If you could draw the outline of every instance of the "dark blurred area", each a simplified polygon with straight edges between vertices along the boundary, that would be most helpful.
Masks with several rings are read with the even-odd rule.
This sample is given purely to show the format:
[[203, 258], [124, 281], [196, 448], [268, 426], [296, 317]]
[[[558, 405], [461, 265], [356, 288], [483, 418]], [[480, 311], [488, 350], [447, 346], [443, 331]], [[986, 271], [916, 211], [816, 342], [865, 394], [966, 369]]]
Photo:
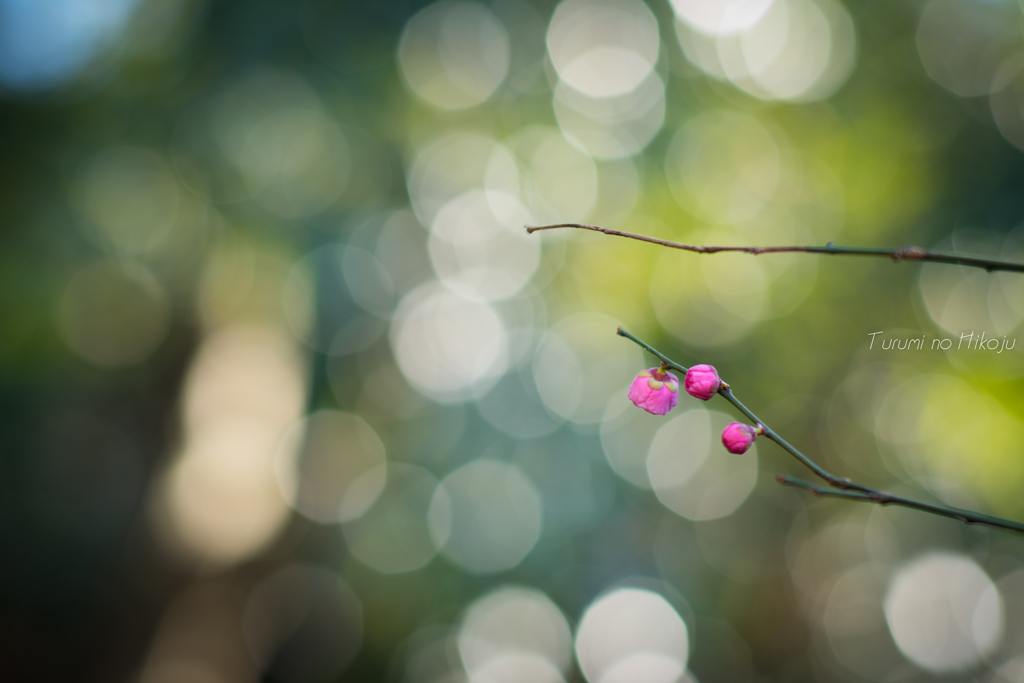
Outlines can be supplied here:
[[[668, 683], [730, 681], [1024, 681], [1024, 539], [910, 511], [815, 499], [775, 484], [774, 473], [808, 474], [768, 442], [732, 457], [718, 443], [723, 426], [737, 417], [724, 402], [686, 398], [662, 419], [639, 411], [625, 399], [632, 376], [655, 362], [614, 332], [622, 324], [683, 364], [712, 363], [749, 407], [830, 470], [904, 493], [1024, 521], [1024, 342], [1024, 278], [952, 266], [790, 254], [698, 256], [583, 232], [524, 233], [524, 224], [582, 221], [694, 244], [910, 245], [1024, 261], [1024, 14], [1015, 0], [862, 1], [816, 0], [520, 0], [359, 3], [323, 0], [0, 0], [0, 680], [159, 683], [385, 681], [397, 683]], [[1005, 341], [1002, 351], [966, 351], [956, 342], [969, 333]], [[921, 338], [922, 350], [899, 350], [899, 340]]]

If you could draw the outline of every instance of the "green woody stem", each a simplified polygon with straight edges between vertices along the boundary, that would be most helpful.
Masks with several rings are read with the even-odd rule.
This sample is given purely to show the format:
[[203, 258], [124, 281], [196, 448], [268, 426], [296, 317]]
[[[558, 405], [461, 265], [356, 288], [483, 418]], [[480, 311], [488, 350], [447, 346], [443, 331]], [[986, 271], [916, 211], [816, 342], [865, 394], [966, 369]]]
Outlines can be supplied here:
[[[893, 494], [860, 484], [848, 478], [834, 476], [786, 441], [761, 421], [758, 417], [736, 398], [729, 386], [724, 382], [718, 393], [732, 404], [755, 425], [762, 426], [763, 435], [775, 442], [830, 485], [827, 487], [787, 475], [779, 475], [775, 478], [782, 484], [806, 489], [818, 496], [838, 497], [850, 500], [876, 503], [880, 505], [897, 505], [959, 520], [967, 524], [977, 524], [1024, 533], [1024, 524], [979, 513]], [[686, 373], [687, 368], [673, 361], [651, 346], [620, 327], [617, 331], [619, 335], [631, 340], [658, 358], [666, 367]]]
[[736, 247], [691, 245], [603, 227], [579, 223], [562, 223], [542, 226], [526, 226], [527, 232], [565, 228], [572, 228], [594, 231], [609, 235], [622, 237], [701, 254], [712, 254], [724, 252], [735, 252], [757, 255], [771, 253], [789, 253], [798, 252], [831, 255], [864, 256], [886, 257], [896, 261], [924, 261], [960, 265], [981, 268], [987, 271], [1001, 271], [1024, 272], [1024, 264], [952, 254], [934, 253], [917, 246], [906, 246], [898, 248], [868, 248], [836, 246], [831, 243], [824, 246]]

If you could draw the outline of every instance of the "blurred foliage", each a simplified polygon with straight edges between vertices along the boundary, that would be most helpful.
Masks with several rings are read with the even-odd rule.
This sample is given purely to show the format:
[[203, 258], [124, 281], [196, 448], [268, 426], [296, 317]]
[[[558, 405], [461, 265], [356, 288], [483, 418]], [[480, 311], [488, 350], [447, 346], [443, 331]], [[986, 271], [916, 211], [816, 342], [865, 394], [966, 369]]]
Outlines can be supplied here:
[[[1023, 520], [1024, 342], [1005, 352], [956, 350], [961, 333], [1013, 340], [1024, 330], [1024, 280], [953, 267], [818, 256], [698, 256], [586, 233], [521, 233], [523, 223], [583, 221], [690, 243], [916, 245], [1024, 260], [1020, 8], [1015, 2], [775, 0], [747, 25], [703, 33], [699, 3], [517, 0], [371, 3], [267, 0], [47, 0], [36, 7], [67, 13], [67, 22], [0, 0], [0, 218], [4, 226], [0, 256], [0, 538], [0, 664], [5, 680], [159, 681], [524, 680], [619, 680], [554, 635], [504, 674], [459, 634], [486, 639], [466, 610], [510, 606], [511, 637], [529, 638], [528, 622], [584, 638], [614, 631], [615, 596], [594, 602], [613, 585], [655, 592], [637, 637], [686, 632], [621, 680], [654, 680], [656, 666], [677, 665], [695, 680], [927, 680], [932, 674], [1013, 681], [1024, 651], [1024, 546], [1018, 538], [905, 511], [815, 501], [774, 484], [774, 472], [805, 473], [768, 443], [743, 467], [720, 460], [717, 413], [681, 396], [686, 438], [624, 402], [631, 376], [652, 361], [613, 333], [621, 323], [683, 364], [713, 363], [746, 404], [826, 468], [890, 489]], [[897, 585], [970, 593], [935, 622], [974, 615], [974, 629], [932, 632], [900, 611]], [[924, 351], [881, 350], [880, 340], [924, 338]], [[543, 592], [496, 593], [491, 603], [474, 601], [508, 584]], [[703, 498], [730, 509], [714, 516], [695, 511]], [[930, 350], [932, 340], [949, 338], [951, 351]]]

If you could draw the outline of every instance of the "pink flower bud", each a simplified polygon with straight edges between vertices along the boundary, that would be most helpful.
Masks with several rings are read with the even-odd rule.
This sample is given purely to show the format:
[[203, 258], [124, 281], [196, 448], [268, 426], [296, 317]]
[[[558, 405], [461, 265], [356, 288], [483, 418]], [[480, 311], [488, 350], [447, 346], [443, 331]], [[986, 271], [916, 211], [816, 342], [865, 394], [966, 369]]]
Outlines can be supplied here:
[[636, 406], [656, 415], [664, 415], [677, 404], [679, 380], [675, 375], [660, 368], [654, 367], [640, 372], [633, 381], [628, 392], [628, 397]]
[[723, 385], [714, 366], [704, 364], [691, 367], [684, 378], [684, 388], [690, 395], [703, 400], [709, 400]]
[[722, 434], [722, 443], [729, 452], [735, 454], [741, 454], [746, 452], [757, 436], [761, 432], [756, 428], [746, 424], [734, 422], [728, 425], [724, 430]]

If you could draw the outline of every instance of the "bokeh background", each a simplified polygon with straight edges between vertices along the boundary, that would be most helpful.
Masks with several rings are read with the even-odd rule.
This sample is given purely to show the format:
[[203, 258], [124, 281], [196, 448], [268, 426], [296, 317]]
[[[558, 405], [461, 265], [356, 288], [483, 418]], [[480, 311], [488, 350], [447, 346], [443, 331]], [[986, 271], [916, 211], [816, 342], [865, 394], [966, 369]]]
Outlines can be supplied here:
[[[321, 0], [0, 0], [0, 676], [6, 681], [213, 683], [365, 681], [417, 683], [1024, 680], [1024, 538], [911, 511], [815, 499], [775, 484], [774, 473], [807, 474], [770, 442], [730, 457], [717, 435], [735, 416], [725, 401], [687, 398], [663, 419], [631, 407], [625, 388], [653, 360], [614, 332], [622, 324], [684, 364], [711, 363], [764, 420], [831, 470], [881, 487], [1024, 521], [1024, 277], [947, 266], [800, 255], [704, 257], [574, 230], [524, 234], [524, 224], [579, 220], [691, 243], [917, 245], [1024, 261], [1024, 38], [1021, 7], [1012, 0], [519, 0], [361, 3]], [[979, 333], [1017, 344], [1006, 351], [931, 350], [930, 341]], [[924, 337], [923, 350], [881, 348]]]

